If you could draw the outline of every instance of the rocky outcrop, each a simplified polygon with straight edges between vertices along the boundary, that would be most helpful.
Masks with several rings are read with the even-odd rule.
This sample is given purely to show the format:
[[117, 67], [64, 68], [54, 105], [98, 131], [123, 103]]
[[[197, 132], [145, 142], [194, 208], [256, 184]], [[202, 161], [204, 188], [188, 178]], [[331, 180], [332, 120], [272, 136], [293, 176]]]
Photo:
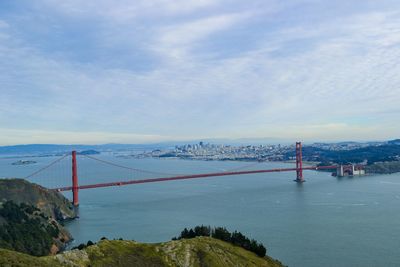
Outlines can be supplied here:
[[10, 200], [18, 204], [25, 203], [37, 207], [46, 215], [53, 218], [58, 221], [61, 221], [75, 218], [76, 214], [75, 209], [68, 199], [66, 199], [63, 195], [56, 191], [47, 189], [39, 185], [31, 183], [22, 179], [0, 179], [0, 202]]

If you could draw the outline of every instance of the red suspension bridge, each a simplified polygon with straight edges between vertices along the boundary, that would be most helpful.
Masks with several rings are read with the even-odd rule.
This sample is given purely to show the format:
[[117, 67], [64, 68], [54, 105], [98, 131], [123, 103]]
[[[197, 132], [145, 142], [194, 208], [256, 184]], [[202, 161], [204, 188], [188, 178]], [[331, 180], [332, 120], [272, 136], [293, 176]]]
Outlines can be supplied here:
[[80, 184], [78, 178], [78, 170], [77, 153], [75, 150], [70, 154], [65, 155], [55, 161], [26, 177], [28, 179], [40, 176], [45, 171], [59, 163], [70, 156], [72, 158], [70, 167], [72, 167], [72, 175], [71, 184], [67, 186], [55, 186], [51, 188], [57, 191], [72, 191], [73, 205], [78, 206], [79, 204], [79, 190], [106, 187], [159, 182], [193, 179], [223, 176], [225, 176], [252, 174], [295, 171], [296, 173], [296, 177], [295, 181], [301, 183], [305, 181], [303, 175], [303, 170], [314, 170], [335, 169], [339, 166], [334, 165], [328, 166], [303, 166], [302, 157], [302, 146], [301, 142], [296, 142], [296, 167], [292, 168], [257, 169], [255, 170], [245, 170], [237, 169], [219, 172], [215, 172], [195, 174], [170, 174], [143, 170], [125, 166], [87, 155], [80, 155], [86, 159], [91, 160], [103, 164], [117, 168], [126, 170], [133, 172], [151, 175], [150, 178], [139, 179], [127, 178], [124, 180], [119, 180], [110, 182], [106, 181], [99, 183], [97, 179], [92, 183], [84, 184]]

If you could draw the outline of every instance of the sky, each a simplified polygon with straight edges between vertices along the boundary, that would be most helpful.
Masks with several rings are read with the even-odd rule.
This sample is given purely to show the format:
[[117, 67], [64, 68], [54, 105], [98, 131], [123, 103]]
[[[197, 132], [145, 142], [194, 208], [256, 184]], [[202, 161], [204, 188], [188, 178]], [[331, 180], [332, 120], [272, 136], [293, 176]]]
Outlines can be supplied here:
[[400, 0], [248, 0], [63, 0], [0, 0], [0, 145], [36, 143], [148, 143], [209, 138], [263, 138], [310, 141], [381, 140], [399, 138], [400, 132]]

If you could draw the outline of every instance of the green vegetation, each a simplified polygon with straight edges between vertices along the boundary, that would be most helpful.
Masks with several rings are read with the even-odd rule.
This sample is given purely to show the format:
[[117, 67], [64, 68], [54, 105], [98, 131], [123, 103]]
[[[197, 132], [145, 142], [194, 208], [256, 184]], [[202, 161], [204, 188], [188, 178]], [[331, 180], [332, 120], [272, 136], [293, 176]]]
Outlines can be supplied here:
[[34, 207], [23, 203], [18, 205], [11, 201], [8, 201], [0, 205], [0, 220], [2, 224], [0, 228], [0, 247], [14, 250], [36, 256], [48, 255], [54, 242], [53, 239], [58, 237], [60, 233], [57, 223], [50, 223], [44, 214]]
[[65, 247], [66, 243], [70, 241], [72, 237], [58, 222], [75, 217], [75, 211], [73, 207], [65, 197], [58, 193], [21, 179], [0, 179], [0, 248], [4, 248], [11, 249], [33, 255], [45, 255], [54, 254], [61, 250]]
[[[90, 239], [86, 244], [82, 243], [77, 246], [73, 247], [72, 250], [76, 249], [81, 250], [86, 248], [95, 244], [96, 243], [93, 243]], [[103, 237], [101, 240], [107, 239]]]
[[400, 161], [391, 161], [389, 162], [375, 162], [374, 164], [368, 165], [365, 167], [367, 173], [386, 174], [400, 172]]
[[173, 238], [173, 240], [179, 240], [183, 238], [189, 239], [200, 236], [210, 237], [224, 241], [243, 248], [256, 254], [261, 257], [265, 256], [267, 251], [263, 244], [257, 242], [256, 240], [252, 239], [251, 240], [245, 236], [240, 232], [234, 231], [233, 233], [229, 232], [226, 228], [222, 227], [218, 227], [212, 228], [210, 226], [206, 226], [200, 225], [202, 226], [197, 226], [193, 229], [188, 229], [186, 228], [183, 230], [178, 238]]
[[144, 244], [133, 241], [117, 240], [102, 240], [95, 244], [80, 250], [67, 251], [53, 256], [39, 257], [35, 257], [7, 250], [0, 249], [0, 266], [19, 266], [23, 267], [48, 266], [86, 266], [98, 267], [113, 266], [171, 266], [191, 266], [195, 267], [220, 266], [231, 266], [278, 267], [283, 266], [280, 262], [268, 257], [258, 257], [253, 253], [223, 241], [208, 237], [198, 237], [190, 239], [183, 239], [164, 243], [152, 244]]

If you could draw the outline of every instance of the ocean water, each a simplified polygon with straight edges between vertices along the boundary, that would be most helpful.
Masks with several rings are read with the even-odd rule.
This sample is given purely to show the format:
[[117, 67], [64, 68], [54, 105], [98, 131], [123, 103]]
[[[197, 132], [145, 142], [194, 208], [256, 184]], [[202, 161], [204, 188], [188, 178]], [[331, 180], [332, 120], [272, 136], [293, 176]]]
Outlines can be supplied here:
[[[75, 238], [74, 245], [90, 240], [97, 241], [102, 237], [132, 239], [144, 242], [158, 242], [167, 241], [178, 235], [183, 228], [199, 225], [224, 226], [231, 230], [238, 230], [250, 237], [262, 242], [266, 245], [268, 254], [291, 266], [400, 266], [400, 174], [368, 176], [349, 178], [334, 178], [327, 172], [304, 171], [304, 175], [307, 181], [301, 185], [294, 182], [295, 172], [218, 177], [191, 180], [144, 184], [116, 187], [81, 190], [79, 212], [80, 218], [65, 225]], [[142, 159], [127, 159], [117, 158], [112, 155], [102, 155], [98, 157], [132, 167], [161, 172], [184, 174], [221, 171], [238, 168], [248, 164], [243, 162], [230, 162]], [[94, 181], [109, 181], [125, 179], [146, 178], [146, 174], [124, 172], [118, 169], [99, 165], [90, 160], [78, 160], [80, 184], [88, 184]], [[55, 159], [50, 157], [36, 158], [37, 164], [16, 166], [11, 164], [15, 159], [0, 159], [0, 177], [23, 177]], [[63, 171], [49, 170], [45, 177], [34, 177], [30, 180], [51, 187], [57, 185], [68, 185], [70, 181], [69, 162], [65, 162]], [[250, 168], [265, 168], [290, 167], [294, 165], [281, 163], [263, 163]], [[64, 194], [70, 198], [70, 192]]]

